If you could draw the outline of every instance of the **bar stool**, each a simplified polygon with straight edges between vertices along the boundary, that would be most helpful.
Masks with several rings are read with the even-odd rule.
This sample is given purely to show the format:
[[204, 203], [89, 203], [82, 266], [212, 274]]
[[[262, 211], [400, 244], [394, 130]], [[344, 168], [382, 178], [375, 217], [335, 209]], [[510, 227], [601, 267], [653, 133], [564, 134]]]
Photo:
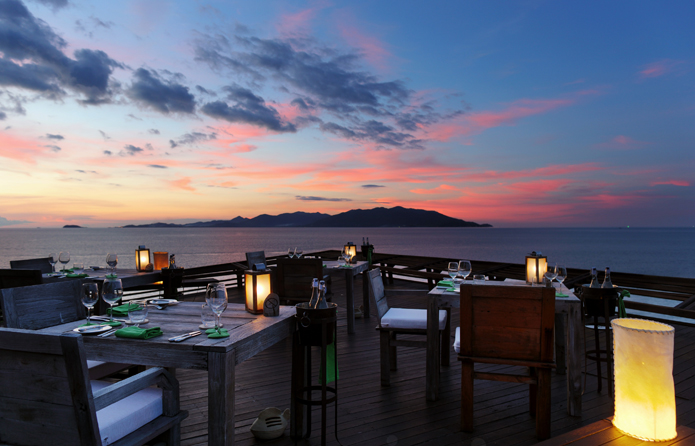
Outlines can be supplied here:
[[[598, 385], [598, 392], [602, 392], [602, 363], [607, 363], [607, 371], [606, 376], [609, 392], [613, 397], [613, 346], [610, 322], [616, 315], [616, 306], [618, 294], [617, 289], [591, 288], [586, 284], [581, 287], [579, 292], [582, 303], [582, 322], [585, 327], [593, 330], [594, 336], [594, 348], [588, 351], [585, 344], [585, 382], [584, 389], [586, 387], [587, 363], [589, 359], [596, 362]], [[600, 333], [604, 333], [605, 344], [601, 346]]]

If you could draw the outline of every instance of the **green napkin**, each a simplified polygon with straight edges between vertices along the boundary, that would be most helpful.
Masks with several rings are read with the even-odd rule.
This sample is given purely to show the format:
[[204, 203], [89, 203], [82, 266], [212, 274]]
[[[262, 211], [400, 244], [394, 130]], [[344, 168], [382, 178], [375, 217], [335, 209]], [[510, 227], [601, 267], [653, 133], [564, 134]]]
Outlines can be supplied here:
[[625, 305], [623, 299], [625, 297], [629, 297], [631, 296], [629, 291], [627, 290], [621, 290], [620, 293], [618, 301], [618, 313], [619, 318], [626, 318], [627, 316]]
[[96, 323], [89, 323], [89, 322], [82, 325], [80, 326], [100, 325], [109, 325], [114, 327], [119, 326], [122, 324], [121, 322], [117, 321], [112, 322], [108, 321], [100, 321]]
[[116, 331], [114, 336], [126, 338], [141, 339], [148, 339], [163, 335], [160, 327], [155, 327], [144, 329], [137, 327], [131, 326], [133, 327], [126, 327]]
[[[335, 341], [327, 346], [326, 355], [326, 380], [328, 384], [335, 381], [339, 378], [339, 374], [336, 362], [335, 360], [336, 358]], [[319, 384], [322, 384], [322, 379], [319, 373]]]
[[555, 296], [558, 297], [568, 297], [570, 296], [561, 292], [556, 292]]
[[442, 287], [451, 287], [454, 285], [452, 280], [442, 280], [437, 283], [437, 286]]
[[[214, 339], [217, 338], [223, 338], [228, 337], [230, 336], [227, 330], [225, 329], [220, 329], [219, 333], [214, 329], [205, 330], [207, 334], [208, 332], [208, 338]], [[209, 332], [212, 331], [211, 333]]]
[[61, 269], [60, 272], [67, 273], [72, 273], [73, 271], [73, 269], [71, 268], [64, 268], [66, 269]]
[[122, 305], [107, 309], [107, 314], [111, 315], [113, 312], [113, 316], [126, 317], [128, 316], [129, 310], [134, 309], [138, 309], [141, 307], [135, 303], [128, 303]]
[[88, 274], [84, 273], [78, 274], [73, 273], [70, 273], [66, 274], [67, 279], [68, 278], [84, 278], [88, 277]]
[[117, 275], [115, 274], [109, 274], [105, 275], [105, 278], [108, 279], [116, 279], [117, 277]]

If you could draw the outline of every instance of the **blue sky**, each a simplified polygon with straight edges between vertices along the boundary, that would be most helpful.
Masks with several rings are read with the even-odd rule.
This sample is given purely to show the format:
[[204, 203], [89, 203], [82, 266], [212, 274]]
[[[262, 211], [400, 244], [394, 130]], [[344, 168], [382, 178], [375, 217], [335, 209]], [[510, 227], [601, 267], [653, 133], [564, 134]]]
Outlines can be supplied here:
[[512, 1], [412, 2], [160, 1], [91, 2], [72, 0], [0, 1], [0, 227], [83, 225], [95, 227], [154, 221], [181, 222], [299, 211], [335, 213], [357, 208], [401, 206], [434, 210], [462, 219], [501, 226], [692, 226], [695, 219], [693, 141], [695, 108], [693, 2], [588, 2]]

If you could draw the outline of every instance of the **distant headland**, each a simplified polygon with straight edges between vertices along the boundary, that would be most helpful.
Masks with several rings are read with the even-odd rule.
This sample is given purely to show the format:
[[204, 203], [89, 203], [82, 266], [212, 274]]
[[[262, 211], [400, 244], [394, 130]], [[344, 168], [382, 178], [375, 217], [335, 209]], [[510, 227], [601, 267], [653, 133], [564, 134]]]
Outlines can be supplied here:
[[237, 228], [280, 227], [493, 227], [489, 224], [480, 224], [447, 216], [435, 211], [398, 207], [386, 208], [380, 207], [366, 210], [356, 209], [334, 215], [319, 213], [308, 213], [302, 212], [286, 213], [274, 216], [265, 214], [252, 218], [237, 217], [230, 220], [217, 220], [184, 224], [162, 223], [155, 223], [139, 225], [127, 225], [122, 228], [199, 228], [208, 227], [212, 228], [231, 227]]

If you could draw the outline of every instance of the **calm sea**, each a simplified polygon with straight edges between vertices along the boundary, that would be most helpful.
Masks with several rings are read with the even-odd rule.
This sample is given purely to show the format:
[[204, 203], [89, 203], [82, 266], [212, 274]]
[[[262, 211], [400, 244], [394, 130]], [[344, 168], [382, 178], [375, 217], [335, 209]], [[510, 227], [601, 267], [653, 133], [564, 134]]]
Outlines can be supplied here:
[[134, 268], [134, 251], [140, 245], [145, 245], [153, 251], [165, 251], [176, 254], [177, 265], [189, 267], [243, 260], [247, 251], [264, 250], [268, 256], [286, 253], [288, 248], [298, 246], [306, 252], [340, 248], [349, 241], [361, 246], [362, 237], [368, 237], [378, 253], [409, 254], [451, 258], [522, 263], [526, 254], [534, 250], [547, 254], [549, 262], [561, 262], [570, 267], [589, 269], [594, 266], [601, 269], [609, 265], [613, 271], [695, 278], [695, 228], [555, 228], [549, 229], [503, 228], [253, 228], [243, 229], [221, 228], [121, 229], [116, 228], [94, 229], [16, 229], [2, 228], [0, 232], [0, 268], [9, 268], [9, 260], [48, 256], [50, 252], [70, 251], [72, 261], [84, 262], [86, 266], [105, 266], [106, 253], [114, 252], [119, 255], [119, 267]]

